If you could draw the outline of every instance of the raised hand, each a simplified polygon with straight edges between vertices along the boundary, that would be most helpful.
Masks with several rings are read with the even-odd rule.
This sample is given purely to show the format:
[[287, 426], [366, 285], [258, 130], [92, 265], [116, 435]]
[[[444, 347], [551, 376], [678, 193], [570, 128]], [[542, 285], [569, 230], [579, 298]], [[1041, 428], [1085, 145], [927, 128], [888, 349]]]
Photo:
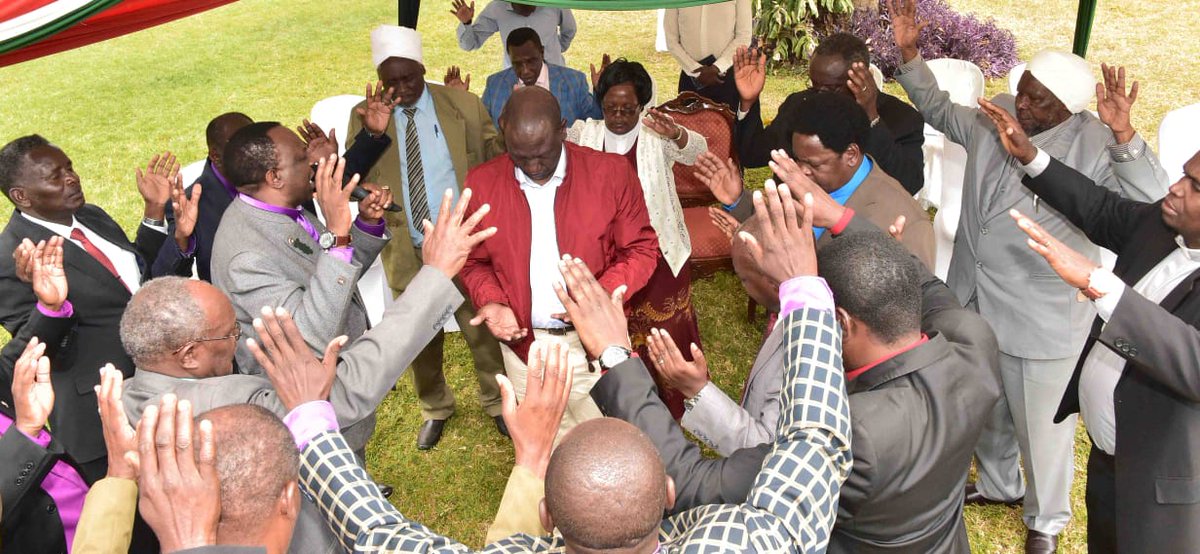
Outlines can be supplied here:
[[1103, 63], [1101, 67], [1104, 80], [1103, 84], [1096, 83], [1097, 109], [1101, 121], [1110, 127], [1119, 144], [1126, 144], [1133, 138], [1135, 131], [1131, 123], [1130, 117], [1131, 109], [1137, 98], [1139, 83], [1135, 81], [1126, 93], [1126, 84], [1125, 67], [1113, 67]]
[[263, 306], [260, 317], [252, 321], [259, 340], [247, 339], [246, 345], [272, 382], [280, 400], [288, 411], [304, 403], [328, 399], [335, 378], [339, 353], [348, 340], [347, 335], [338, 336], [329, 342], [321, 359], [317, 359], [311, 352], [302, 334], [286, 309], [280, 307], [273, 310]]
[[138, 476], [138, 446], [136, 433], [130, 424], [122, 404], [123, 384], [123, 374], [108, 363], [100, 369], [101, 384], [94, 387], [97, 397], [104, 438], [108, 455], [108, 464], [107, 477], [136, 480]]
[[359, 208], [359, 213], [358, 218], [365, 223], [372, 225], [377, 225], [381, 223], [386, 210], [393, 202], [393, 194], [388, 186], [381, 186], [371, 183], [366, 183], [361, 186], [369, 191], [369, 195], [358, 202]]
[[36, 246], [29, 238], [23, 238], [20, 244], [14, 249], [13, 254], [15, 269], [15, 276], [21, 281], [27, 283], [32, 283], [32, 269], [33, 265], [36, 261]]
[[786, 184], [776, 187], [772, 181], [767, 180], [764, 191], [755, 191], [753, 198], [756, 214], [762, 224], [761, 243], [752, 235], [744, 231], [738, 234], [745, 243], [751, 255], [765, 274], [775, 282], [782, 283], [797, 276], [812, 276], [817, 274], [816, 256], [813, 231], [813, 198], [811, 193], [804, 193], [803, 204], [797, 206]]
[[54, 404], [54, 393], [50, 378], [50, 361], [44, 355], [46, 345], [33, 336], [28, 343], [13, 367], [12, 395], [14, 400], [15, 420], [14, 424], [20, 432], [31, 438], [36, 438], [45, 426]]
[[473, 1], [468, 5], [465, 0], [453, 0], [450, 12], [464, 25], [470, 25], [473, 19], [475, 3]]
[[856, 102], [866, 111], [869, 121], [875, 121], [879, 116], [877, 108], [877, 102], [879, 91], [867, 65], [861, 62], [854, 62], [848, 71], [848, 77], [847, 86], [854, 95]]
[[423, 262], [442, 271], [446, 276], [452, 278], [460, 271], [472, 249], [485, 240], [493, 236], [497, 231], [497, 227], [489, 227], [476, 232], [475, 229], [483, 218], [490, 210], [490, 206], [486, 203], [468, 217], [464, 217], [473, 191], [464, 189], [457, 204], [451, 207], [453, 191], [447, 189], [443, 196], [436, 226], [427, 220], [422, 222], [425, 240], [422, 250]]
[[151, 159], [144, 171], [139, 167], [136, 171], [136, 180], [138, 190], [144, 201], [144, 216], [151, 219], [163, 220], [165, 216], [165, 205], [170, 199], [171, 184], [175, 181], [180, 168], [174, 155], [168, 152], [156, 155]]
[[528, 329], [520, 327], [515, 315], [510, 306], [494, 303], [489, 303], [477, 310], [476, 316], [468, 322], [473, 326], [477, 326], [481, 324], [486, 324], [489, 330], [498, 341], [513, 342], [523, 339], [528, 333]]
[[586, 265], [580, 260], [565, 254], [558, 265], [567, 288], [556, 282], [553, 286], [556, 294], [574, 325], [586, 352], [593, 358], [598, 358], [606, 347], [616, 345], [631, 349], [624, 307], [625, 285], [620, 285], [610, 294], [600, 285]]
[[765, 86], [766, 64], [766, 55], [757, 48], [750, 48], [743, 46], [736, 50], [733, 60], [733, 69], [737, 88], [741, 102], [741, 111], [746, 112], [756, 103]]
[[903, 215], [899, 215], [896, 219], [888, 228], [889, 235], [898, 241], [903, 241], [903, 234], [906, 223], [906, 217]]
[[[158, 538], [163, 552], [172, 552], [216, 544], [217, 528], [220, 516], [220, 484], [215, 464], [215, 448], [211, 421], [203, 420], [197, 425], [199, 433], [194, 433], [191, 404], [186, 400], [176, 401], [175, 394], [168, 393], [162, 397], [160, 406], [148, 406], [144, 412], [137, 429], [139, 471], [138, 482], [138, 510]], [[194, 454], [194, 436], [198, 436], [199, 455]]]
[[740, 223], [734, 217], [720, 208], [710, 206], [708, 209], [710, 218], [715, 226], [718, 227], [731, 241]]
[[515, 463], [530, 470], [539, 478], [544, 478], [561, 420], [569, 400], [573, 378], [568, 357], [569, 347], [560, 343], [546, 343], [534, 342], [530, 349], [527, 380], [524, 400], [518, 404], [512, 383], [503, 375], [496, 376], [502, 399], [502, 416], [512, 438], [515, 452]]
[[593, 91], [594, 91], [598, 84], [600, 76], [609, 65], [611, 65], [611, 58], [608, 53], [604, 53], [601, 60], [601, 64], [598, 70], [594, 63], [590, 65], [590, 79]]
[[687, 145], [688, 139], [688, 135], [685, 129], [674, 121], [670, 116], [662, 112], [656, 108], [651, 108], [641, 122], [648, 128], [663, 137], [676, 143], [679, 148], [683, 148]]
[[181, 252], [187, 250], [189, 241], [194, 231], [198, 218], [200, 198], [202, 194], [202, 187], [193, 185], [190, 198], [184, 189], [181, 175], [175, 181], [172, 186], [171, 197], [172, 206], [175, 217], [175, 225], [174, 238]]
[[796, 195], [812, 194], [813, 200], [813, 221], [815, 226], [828, 228], [836, 224], [844, 215], [845, 207], [839, 204], [823, 189], [813, 181], [784, 150], [772, 150], [771, 155], [772, 160], [768, 164], [773, 171], [788, 187]]
[[907, 62], [919, 55], [917, 44], [920, 33], [928, 23], [927, 21], [917, 22], [917, 0], [887, 0], [888, 12], [892, 25], [894, 38], [897, 46], [900, 50], [903, 62]]
[[1009, 211], [1009, 215], [1015, 220], [1019, 228], [1029, 236], [1027, 243], [1029, 247], [1046, 259], [1050, 266], [1067, 284], [1079, 289], [1088, 289], [1091, 273], [1100, 266], [1095, 262], [1070, 248], [1048, 233], [1036, 222], [1014, 209]]
[[365, 101], [365, 106], [356, 108], [355, 111], [364, 129], [370, 134], [376, 136], [382, 135], [387, 129], [395, 107], [399, 100], [394, 94], [395, 92], [393, 87], [384, 88], [381, 81], [377, 81], [373, 92], [370, 82], [366, 84]]
[[444, 84], [449, 87], [459, 89], [465, 91], [469, 91], [471, 78], [470, 74], [466, 74], [464, 81], [460, 68], [457, 66], [451, 66], [447, 71], [444, 77]]
[[332, 129], [327, 136], [322, 128], [305, 118], [296, 130], [306, 146], [305, 152], [308, 163], [316, 163], [320, 160], [338, 154], [338, 143], [336, 137], [336, 129]]
[[980, 110], [995, 124], [997, 132], [1003, 146], [1007, 152], [1023, 164], [1027, 164], [1033, 161], [1037, 154], [1037, 150], [1030, 141], [1026, 133], [1014, 116], [1002, 108], [981, 97], [979, 101]]
[[31, 284], [34, 292], [40, 304], [51, 311], [59, 311], [67, 299], [69, 288], [63, 265], [63, 238], [57, 235], [46, 241], [39, 241], [34, 252], [34, 261], [31, 267]]
[[743, 183], [740, 169], [736, 163], [730, 158], [723, 160], [710, 152], [706, 151], [698, 157], [695, 167], [694, 176], [708, 187], [718, 201], [725, 205], [733, 204], [741, 195], [743, 188]]
[[342, 187], [345, 159], [331, 155], [327, 158], [322, 158], [317, 162], [318, 166], [315, 175], [315, 194], [317, 203], [320, 207], [325, 219], [328, 230], [336, 236], [347, 236], [350, 232], [351, 218], [349, 206], [350, 195], [359, 181], [359, 175], [355, 174], [346, 186]]
[[697, 395], [709, 381], [707, 363], [702, 351], [696, 344], [692, 343], [690, 348], [694, 361], [687, 361], [666, 330], [652, 329], [647, 339], [647, 345], [655, 366], [668, 385], [682, 393], [687, 399]]

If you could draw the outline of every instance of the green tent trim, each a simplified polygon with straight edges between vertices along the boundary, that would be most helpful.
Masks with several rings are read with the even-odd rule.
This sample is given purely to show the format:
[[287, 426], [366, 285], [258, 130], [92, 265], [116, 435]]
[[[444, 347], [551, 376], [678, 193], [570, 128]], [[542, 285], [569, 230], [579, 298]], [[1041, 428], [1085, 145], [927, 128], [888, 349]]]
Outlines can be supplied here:
[[9, 52], [40, 41], [73, 26], [82, 21], [121, 2], [123, 0], [96, 0], [86, 4], [71, 12], [65, 14], [47, 25], [39, 27], [28, 33], [16, 36], [4, 41], [0, 41], [0, 53]]

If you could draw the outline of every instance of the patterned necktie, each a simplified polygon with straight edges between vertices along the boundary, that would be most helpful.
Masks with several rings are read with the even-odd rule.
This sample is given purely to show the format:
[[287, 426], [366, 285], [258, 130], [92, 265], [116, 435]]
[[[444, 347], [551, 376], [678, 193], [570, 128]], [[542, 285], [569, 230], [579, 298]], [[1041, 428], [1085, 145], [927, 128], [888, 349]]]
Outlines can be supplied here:
[[88, 239], [81, 229], [74, 227], [71, 231], [70, 238], [79, 242], [88, 254], [90, 255], [104, 267], [128, 289], [128, 285], [124, 283], [115, 267], [109, 258], [93, 243]]
[[422, 221], [428, 219], [432, 222], [429, 210], [419, 143], [416, 126], [414, 120], [415, 108], [404, 108], [403, 112], [407, 119], [405, 131], [406, 164], [410, 204], [410, 214], [412, 224], [419, 232], [423, 233]]

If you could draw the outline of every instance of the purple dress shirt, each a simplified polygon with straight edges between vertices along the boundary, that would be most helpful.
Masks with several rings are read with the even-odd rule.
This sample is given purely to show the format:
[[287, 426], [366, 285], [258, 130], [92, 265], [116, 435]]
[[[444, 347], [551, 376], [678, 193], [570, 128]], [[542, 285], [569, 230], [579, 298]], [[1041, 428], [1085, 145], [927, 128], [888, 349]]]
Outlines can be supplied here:
[[[69, 464], [59, 458], [40, 483], [41, 489], [54, 500], [57, 509], [57, 513], [61, 520], [65, 534], [68, 554], [71, 550], [76, 529], [88, 489], [88, 486], [82, 476]], [[48, 446], [51, 440], [50, 434], [43, 429], [34, 437], [29, 437], [19, 430], [13, 430], [44, 449]], [[15, 422], [6, 415], [0, 412], [0, 434], [8, 433]]]
[[[296, 221], [308, 234], [315, 241], [319, 241], [319, 234], [314, 226], [306, 218], [302, 208], [287, 208], [266, 203], [244, 194], [239, 193], [236, 198], [256, 208], [273, 213], [284, 215]], [[368, 224], [359, 219], [355, 219], [355, 226], [361, 230], [374, 236], [383, 237], [387, 225], [383, 223], [375, 224]], [[328, 253], [348, 264], [353, 260], [353, 246], [328, 248]]]

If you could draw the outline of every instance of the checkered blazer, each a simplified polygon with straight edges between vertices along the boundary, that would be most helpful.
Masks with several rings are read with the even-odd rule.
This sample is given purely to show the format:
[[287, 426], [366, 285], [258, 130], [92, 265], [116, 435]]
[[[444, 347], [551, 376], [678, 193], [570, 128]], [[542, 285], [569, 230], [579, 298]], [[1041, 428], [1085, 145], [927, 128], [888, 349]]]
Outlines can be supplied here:
[[[790, 313], [781, 324], [786, 325], [784, 365], [786, 373], [782, 395], [783, 407], [778, 436], [744, 505], [705, 505], [663, 520], [659, 536], [664, 552], [825, 552], [834, 521], [840, 489], [851, 467], [850, 417], [842, 365], [840, 336], [831, 311], [805, 309]], [[327, 432], [310, 441], [302, 454], [301, 480], [306, 491], [311, 494], [347, 548], [356, 552], [467, 553], [472, 549], [406, 518], [387, 501], [361, 467], [339, 433]], [[485, 546], [482, 553], [565, 552], [565, 542], [560, 536], [532, 537], [521, 533]]]

